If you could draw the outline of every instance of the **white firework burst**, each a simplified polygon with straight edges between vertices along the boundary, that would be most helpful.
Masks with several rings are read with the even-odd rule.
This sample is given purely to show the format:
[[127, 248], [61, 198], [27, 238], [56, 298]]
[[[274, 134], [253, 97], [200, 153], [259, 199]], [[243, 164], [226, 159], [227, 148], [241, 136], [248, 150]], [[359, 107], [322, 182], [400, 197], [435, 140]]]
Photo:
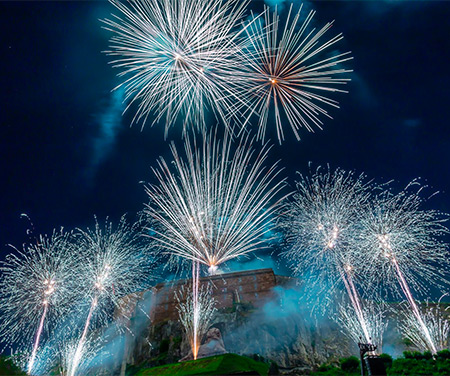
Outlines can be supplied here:
[[[448, 307], [445, 310], [441, 305], [439, 299], [438, 303], [427, 303], [425, 309], [421, 312], [423, 321], [427, 327], [434, 344], [437, 351], [448, 349], [449, 342], [450, 326], [449, 315], [447, 311]], [[421, 351], [433, 351], [433, 350], [428, 339], [424, 334], [422, 327], [414, 314], [409, 308], [402, 309], [402, 315], [403, 319], [400, 323], [400, 329], [404, 336], [411, 341], [416, 348]]]
[[[80, 355], [80, 360], [75, 373], [79, 375], [100, 374], [99, 372], [91, 373], [89, 372], [98, 367], [98, 359], [105, 347], [105, 341], [101, 338], [94, 335], [90, 335], [86, 339]], [[68, 376], [73, 374], [72, 369], [74, 365], [73, 360], [77, 355], [78, 341], [76, 340], [66, 338], [64, 342], [58, 345], [58, 352], [60, 363], [58, 367], [58, 375], [63, 376]]]
[[107, 308], [111, 303], [114, 305], [118, 304], [118, 299], [136, 291], [140, 288], [145, 287], [152, 277], [150, 266], [152, 262], [149, 246], [140, 232], [138, 224], [131, 225], [127, 223], [124, 216], [116, 227], [110, 221], [106, 221], [103, 229], [97, 220], [94, 229], [78, 230], [78, 239], [77, 246], [80, 253], [83, 257], [83, 262], [80, 268], [83, 276], [84, 290], [90, 298], [97, 297], [99, 306]]
[[253, 148], [250, 138], [243, 138], [232, 152], [234, 146], [227, 134], [221, 142], [210, 133], [204, 137], [201, 145], [185, 139], [185, 157], [180, 156], [175, 145], [171, 144], [173, 159], [171, 166], [162, 157], [158, 162], [158, 168], [153, 170], [158, 183], [145, 187], [150, 200], [145, 210], [149, 218], [151, 236], [163, 251], [173, 256], [199, 262], [208, 266], [212, 275], [219, 265], [233, 258], [247, 254], [265, 246], [268, 232], [274, 228], [273, 214], [284, 198], [278, 198], [285, 181], [278, 178], [280, 171], [275, 163], [269, 169], [265, 166], [270, 148], [266, 145], [257, 153]]
[[342, 272], [350, 272], [354, 274], [362, 264], [361, 256], [352, 246], [351, 241], [354, 237], [360, 211], [367, 203], [373, 188], [372, 184], [363, 173], [359, 176], [341, 169], [332, 170], [319, 167], [315, 172], [309, 175], [301, 175], [296, 185], [297, 190], [289, 204], [288, 208], [281, 218], [280, 223], [286, 235], [286, 240], [290, 248], [285, 255], [291, 262], [295, 274], [311, 275], [314, 284], [319, 286], [334, 285], [341, 280]]
[[260, 18], [246, 26], [247, 39], [242, 52], [246, 62], [241, 86], [244, 90], [246, 108], [241, 108], [248, 120], [254, 114], [259, 115], [258, 128], [258, 138], [264, 139], [270, 112], [273, 109], [278, 138], [280, 143], [284, 140], [283, 121], [285, 116], [297, 139], [300, 139], [299, 131], [302, 126], [311, 132], [316, 128], [322, 129], [322, 115], [331, 118], [324, 106], [339, 107], [337, 101], [328, 97], [329, 93], [346, 92], [341, 87], [349, 81], [345, 74], [352, 71], [342, 67], [342, 63], [352, 59], [348, 53], [335, 53], [332, 49], [343, 37], [341, 33], [329, 38], [325, 36], [332, 26], [333, 22], [328, 23], [318, 30], [310, 27], [315, 11], [310, 11], [302, 21], [302, 5], [296, 15], [291, 6], [284, 27], [277, 11], [272, 14], [267, 7], [264, 13], [264, 20]]
[[388, 190], [384, 190], [371, 200], [371, 205], [361, 212], [358, 230], [355, 239], [355, 244], [365, 255], [367, 262], [366, 272], [370, 272], [370, 279], [395, 291], [399, 291], [401, 286], [398, 282], [402, 275], [406, 283], [412, 286], [418, 292], [426, 292], [430, 285], [435, 285], [446, 280], [448, 251], [444, 238], [449, 231], [445, 225], [448, 216], [438, 211], [424, 209], [425, 200], [422, 196], [423, 187], [416, 179], [402, 191], [395, 194]]
[[146, 0], [122, 2], [117, 0], [109, 0], [121, 13], [121, 17], [115, 15], [113, 20], [105, 20], [106, 28], [115, 34], [111, 39], [109, 54], [118, 58], [111, 63], [122, 71], [119, 75], [126, 79], [120, 86], [125, 86], [126, 98], [131, 104], [138, 101], [138, 109], [133, 121], [141, 120], [145, 123], [150, 114], [155, 114], [154, 123], [165, 117], [166, 133], [179, 117], [183, 116], [183, 133], [189, 125], [194, 125], [201, 129], [205, 127], [205, 106], [213, 111], [217, 119], [227, 120], [241, 100], [234, 83], [236, 76], [235, 72], [241, 65], [239, 55], [238, 37], [242, 30], [238, 30], [237, 26], [243, 15], [248, 1], [232, 0]]
[[82, 364], [89, 328], [97, 322], [104, 326], [116, 307], [125, 312], [123, 305], [124, 301], [118, 299], [141, 288], [144, 288], [151, 275], [148, 268], [151, 261], [148, 251], [148, 245], [144, 243], [141, 235], [137, 230], [137, 224], [129, 226], [123, 216], [116, 229], [111, 223], [106, 221], [103, 230], [97, 221], [94, 230], [79, 230], [78, 248], [84, 257], [80, 266], [83, 284], [83, 291], [88, 299], [89, 309], [82, 333], [72, 359], [69, 375], [74, 376], [80, 364]]
[[[387, 308], [383, 302], [376, 302], [372, 300], [366, 300], [364, 303], [363, 313], [364, 321], [367, 325], [367, 329], [369, 334], [370, 343], [377, 345], [377, 351], [382, 353], [383, 337], [388, 325], [388, 321], [386, 315]], [[354, 343], [358, 343], [364, 341], [364, 329], [361, 325], [361, 321], [355, 312], [354, 308], [351, 304], [341, 303], [338, 310], [337, 322], [342, 326], [344, 334], [348, 336]]]
[[359, 211], [366, 205], [373, 187], [372, 183], [367, 181], [365, 175], [355, 176], [353, 172], [349, 172], [339, 169], [332, 171], [328, 168], [324, 173], [320, 167], [310, 176], [300, 175], [300, 179], [297, 183], [297, 191], [294, 195], [287, 211], [282, 215], [280, 223], [284, 229], [289, 248], [285, 255], [291, 263], [296, 274], [302, 274], [309, 277], [309, 282], [316, 288], [311, 290], [310, 297], [319, 303], [318, 309], [324, 309], [323, 299], [318, 299], [317, 290], [328, 294], [334, 291], [338, 284], [342, 284], [345, 288], [367, 342], [371, 341], [371, 337], [357, 286], [355, 282], [363, 266], [364, 261], [361, 256], [351, 245], [357, 222]]
[[[448, 217], [437, 211], [422, 209], [424, 201], [420, 194], [423, 188], [417, 181], [413, 181], [400, 193], [394, 194], [387, 190], [383, 191], [372, 201], [372, 205], [362, 213], [358, 235], [355, 240], [361, 251], [365, 253], [367, 265], [366, 272], [373, 283], [387, 288], [395, 292], [400, 292], [407, 300], [424, 337], [427, 341], [428, 347], [434, 354], [438, 351], [431, 333], [420, 311], [410, 286], [417, 292], [427, 291], [430, 285], [447, 282], [448, 251], [447, 245], [443, 240], [448, 231], [444, 224]], [[418, 189], [414, 192], [413, 187], [418, 185]]]
[[32, 371], [42, 336], [48, 335], [60, 317], [66, 314], [80, 295], [75, 287], [77, 279], [75, 268], [77, 264], [77, 256], [72, 241], [72, 234], [62, 230], [54, 231], [51, 236], [40, 236], [36, 244], [28, 245], [21, 251], [7, 255], [6, 260], [0, 265], [1, 277], [0, 281], [1, 311], [1, 333], [3, 340], [9, 344], [18, 344], [27, 347], [26, 343], [34, 341], [33, 348], [28, 363], [28, 372]]

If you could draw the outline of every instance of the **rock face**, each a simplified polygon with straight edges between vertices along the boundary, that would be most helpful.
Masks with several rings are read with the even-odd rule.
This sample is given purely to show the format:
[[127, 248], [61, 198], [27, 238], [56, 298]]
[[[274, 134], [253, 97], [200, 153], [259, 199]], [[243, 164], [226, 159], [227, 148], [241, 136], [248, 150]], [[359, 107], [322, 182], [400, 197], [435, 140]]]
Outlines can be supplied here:
[[[242, 355], [263, 357], [276, 363], [280, 367], [287, 369], [307, 369], [328, 362], [332, 362], [357, 352], [356, 344], [350, 344], [335, 323], [325, 317], [313, 319], [309, 308], [301, 308], [304, 304], [304, 292], [296, 279], [275, 275], [271, 269], [261, 269], [250, 271], [236, 272], [201, 279], [201, 284], [208, 284], [212, 289], [212, 296], [218, 309], [209, 328], [217, 328], [203, 338], [201, 351], [209, 352], [208, 348]], [[193, 282], [186, 280], [182, 280], [171, 283], [161, 284], [152, 289], [139, 295], [134, 312], [145, 312], [150, 322], [134, 318], [127, 319], [133, 328], [134, 336], [128, 339], [126, 360], [127, 364], [154, 366], [176, 362], [184, 357], [188, 359], [191, 349], [178, 320], [176, 290]], [[133, 317], [118, 311], [117, 317]], [[212, 337], [221, 332], [221, 340]]]
[[230, 314], [224, 313], [218, 314], [213, 325], [217, 326], [222, 330], [224, 343], [228, 351], [244, 355], [258, 354], [277, 363], [279, 367], [287, 368], [318, 365], [350, 354], [349, 344], [334, 323], [324, 320], [316, 323], [307, 316], [297, 313], [283, 311], [282, 307], [268, 304], [265, 309], [252, 312], [247, 310], [243, 307], [237, 307], [236, 311]]
[[[257, 309], [245, 304], [235, 304], [234, 309], [218, 310], [210, 327], [219, 329], [211, 331], [202, 342], [205, 351], [209, 345], [214, 349], [219, 349], [242, 355], [252, 356], [256, 354], [277, 363], [279, 367], [288, 369], [293, 368], [308, 369], [328, 361], [333, 361], [352, 354], [354, 350], [335, 324], [329, 320], [323, 319], [318, 322], [312, 319], [308, 313], [290, 309], [282, 304], [273, 301], [267, 303], [263, 308]], [[150, 327], [134, 340], [134, 350], [129, 354], [128, 363], [135, 364], [146, 363], [153, 366], [177, 361], [191, 353], [190, 348], [182, 330], [182, 325], [178, 321], [168, 320]], [[218, 341], [213, 335], [219, 331], [222, 335], [222, 340]]]
[[[205, 342], [201, 345], [198, 351], [197, 357], [198, 359], [211, 356], [219, 355], [227, 353], [225, 349], [220, 330], [215, 327], [213, 327], [207, 331]], [[191, 360], [194, 358], [191, 350], [188, 354], [179, 361]]]

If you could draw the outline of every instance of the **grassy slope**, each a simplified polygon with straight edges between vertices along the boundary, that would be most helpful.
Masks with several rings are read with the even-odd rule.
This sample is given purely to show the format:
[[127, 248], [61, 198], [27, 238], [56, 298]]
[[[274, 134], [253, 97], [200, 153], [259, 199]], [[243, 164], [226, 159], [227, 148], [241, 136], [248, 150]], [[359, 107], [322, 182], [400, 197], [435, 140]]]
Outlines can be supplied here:
[[269, 366], [264, 363], [256, 361], [250, 358], [241, 356], [234, 354], [225, 354], [201, 359], [194, 361], [189, 361], [171, 364], [142, 370], [137, 373], [136, 376], [177, 376], [200, 375], [218, 375], [249, 372], [255, 371], [262, 376], [267, 376]]
[[8, 357], [1, 355], [0, 358], [0, 375], [9, 375], [7, 376], [14, 375], [26, 375], [26, 373], [21, 371], [18, 367], [13, 364], [13, 363]]
[[[450, 376], [450, 351], [445, 350], [438, 353], [435, 359], [432, 358], [430, 353], [417, 353], [405, 352], [403, 357], [395, 359], [390, 366], [387, 367], [387, 376]], [[312, 376], [347, 376], [352, 375], [356, 376], [360, 375], [359, 370], [353, 370], [353, 372], [345, 372], [339, 367], [323, 365], [318, 371], [312, 373]]]

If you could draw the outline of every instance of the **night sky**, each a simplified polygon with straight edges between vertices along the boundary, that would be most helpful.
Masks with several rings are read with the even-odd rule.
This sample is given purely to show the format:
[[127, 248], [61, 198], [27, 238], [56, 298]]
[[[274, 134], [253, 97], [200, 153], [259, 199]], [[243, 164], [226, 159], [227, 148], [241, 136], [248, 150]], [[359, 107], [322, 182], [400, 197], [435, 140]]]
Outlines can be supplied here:
[[[103, 219], [108, 216], [115, 221], [126, 212], [132, 219], [147, 200], [141, 181], [152, 181], [151, 167], [160, 154], [169, 158], [169, 145], [164, 139], [164, 124], [151, 127], [130, 126], [132, 112], [122, 117], [121, 93], [110, 93], [119, 82], [105, 53], [111, 33], [101, 28], [100, 20], [118, 13], [107, 1], [52, 1], [42, 2], [2, 1], [0, 5], [0, 85], [1, 89], [0, 112], [0, 260], [10, 249], [5, 245], [9, 243], [19, 246], [28, 240], [26, 233], [29, 223], [20, 216], [25, 212], [34, 224], [36, 233], [47, 233], [63, 225], [67, 229], [92, 225], [94, 214]], [[316, 9], [315, 23], [318, 27], [335, 18], [332, 34], [343, 32], [346, 39], [337, 46], [343, 51], [351, 50], [354, 60], [349, 64], [354, 71], [348, 94], [334, 96], [341, 104], [341, 110], [330, 109], [333, 120], [325, 119], [324, 130], [313, 133], [302, 132], [302, 140], [298, 143], [286, 123], [286, 142], [279, 147], [274, 130], [268, 134], [275, 143], [271, 159], [280, 160], [292, 185], [296, 171], [308, 172], [308, 161], [364, 172], [379, 182], [394, 179], [399, 190], [415, 177], [426, 179], [432, 190], [442, 192], [429, 203], [434, 208], [450, 212], [450, 129], [448, 122], [450, 115], [449, 31], [450, 1], [319, 1], [306, 3], [306, 7]], [[175, 127], [170, 131], [168, 140], [181, 140], [181, 129]], [[263, 2], [252, 2], [256, 12], [262, 8]], [[278, 2], [286, 9], [287, 2]]]

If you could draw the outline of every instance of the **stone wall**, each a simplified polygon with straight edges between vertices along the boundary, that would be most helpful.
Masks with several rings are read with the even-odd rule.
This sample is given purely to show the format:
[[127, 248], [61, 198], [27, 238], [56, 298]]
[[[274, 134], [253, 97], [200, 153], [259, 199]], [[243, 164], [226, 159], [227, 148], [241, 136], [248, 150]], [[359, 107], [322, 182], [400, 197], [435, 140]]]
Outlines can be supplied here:
[[[204, 286], [209, 285], [212, 290], [212, 295], [216, 302], [216, 308], [220, 309], [227, 308], [232, 308], [235, 303], [244, 303], [249, 304], [256, 308], [264, 305], [266, 301], [273, 298], [273, 288], [279, 284], [285, 282], [285, 280], [275, 275], [272, 269], [261, 269], [230, 273], [200, 278], [200, 286]], [[177, 320], [178, 316], [177, 305], [178, 305], [177, 294], [183, 301], [183, 297], [180, 293], [181, 290], [191, 288], [192, 283], [191, 279], [181, 280], [158, 284], [149, 290], [140, 292], [123, 298], [123, 303], [118, 306], [123, 308], [116, 313], [116, 318], [130, 317], [133, 313], [137, 302], [143, 299], [150, 299], [152, 303], [148, 313], [153, 325], [165, 320]]]

